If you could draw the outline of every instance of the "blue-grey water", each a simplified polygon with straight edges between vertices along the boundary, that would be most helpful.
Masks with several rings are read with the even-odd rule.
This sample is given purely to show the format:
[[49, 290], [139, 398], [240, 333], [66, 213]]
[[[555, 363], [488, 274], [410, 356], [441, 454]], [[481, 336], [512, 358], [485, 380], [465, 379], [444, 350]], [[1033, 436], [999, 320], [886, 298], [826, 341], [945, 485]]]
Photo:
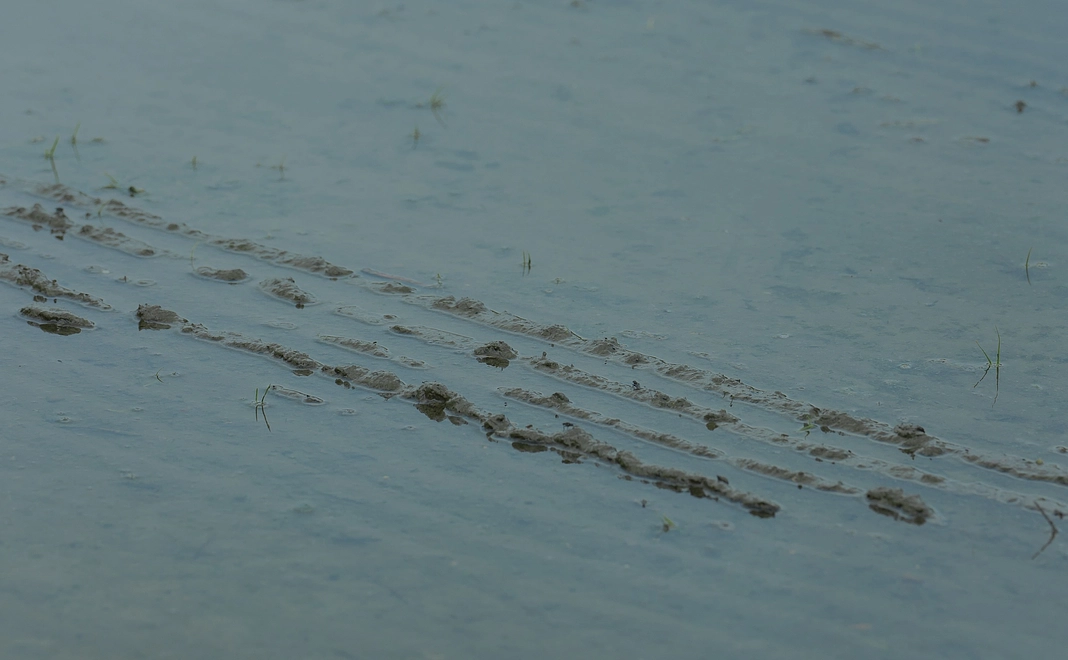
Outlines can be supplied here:
[[[1058, 531], [1068, 510], [1065, 173], [1068, 166], [1068, 54], [1061, 3], [925, 2], [547, 2], [353, 3], [336, 0], [154, 3], [23, 3], [0, 26], [0, 347], [0, 658], [949, 658], [1062, 657], [1068, 546]], [[439, 383], [471, 406], [440, 409], [416, 397], [421, 383]], [[156, 304], [180, 317], [169, 329], [139, 329], [138, 306]], [[504, 368], [477, 362], [475, 348], [503, 340], [519, 354]], [[42, 317], [60, 310], [94, 324], [77, 332]], [[234, 284], [205, 277], [203, 268], [243, 270]], [[308, 299], [270, 296], [287, 277]], [[355, 372], [399, 379], [392, 390]]]

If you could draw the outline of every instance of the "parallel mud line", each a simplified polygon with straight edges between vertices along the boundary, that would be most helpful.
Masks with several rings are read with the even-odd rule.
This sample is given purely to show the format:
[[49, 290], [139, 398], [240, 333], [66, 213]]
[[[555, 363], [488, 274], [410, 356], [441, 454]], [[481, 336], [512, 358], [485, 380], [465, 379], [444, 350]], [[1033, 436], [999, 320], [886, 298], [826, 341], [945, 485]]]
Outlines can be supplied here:
[[376, 341], [368, 341], [350, 337], [331, 335], [317, 335], [317, 341], [323, 343], [341, 347], [341, 348], [372, 357], [394, 361], [412, 369], [426, 369], [430, 366], [424, 361], [404, 356], [392, 356], [389, 349]]
[[69, 219], [62, 208], [57, 208], [53, 214], [47, 213], [40, 204], [34, 204], [32, 208], [18, 207], [11, 207], [1, 210], [0, 214], [30, 223], [36, 231], [47, 227], [55, 238], [62, 240], [69, 233], [104, 246], [138, 257], [151, 257], [166, 253], [141, 241], [129, 237], [111, 228], [101, 227], [89, 224], [78, 224]]
[[[631, 452], [620, 450], [605, 442], [595, 439], [589, 432], [574, 426], [551, 435], [530, 427], [518, 428], [503, 414], [493, 415], [474, 408], [463, 398], [453, 394], [439, 383], [421, 385], [415, 396], [423, 403], [436, 403], [459, 412], [468, 407], [467, 415], [479, 420], [487, 434], [517, 444], [556, 449], [569, 462], [574, 462], [573, 453], [619, 467], [629, 479], [635, 477], [660, 488], [683, 492], [699, 498], [722, 499], [742, 505], [752, 515], [763, 518], [772, 517], [780, 510], [779, 506], [752, 494], [734, 489], [720, 477], [714, 478], [673, 468], [644, 463]], [[464, 403], [454, 407], [454, 396]]]
[[740, 380], [687, 365], [673, 364], [661, 359], [623, 348], [615, 338], [587, 340], [560, 325], [542, 325], [515, 315], [490, 310], [481, 302], [470, 298], [440, 297], [415, 294], [414, 290], [368, 286], [381, 293], [396, 293], [405, 302], [427, 309], [441, 311], [478, 324], [537, 339], [623, 364], [635, 369], [648, 369], [665, 378], [701, 391], [713, 392], [775, 413], [788, 415], [825, 432], [834, 431], [896, 446], [906, 455], [932, 458], [945, 455], [952, 455], [980, 468], [1012, 475], [1020, 479], [1068, 486], [1068, 475], [1056, 464], [1041, 466], [1020, 459], [1015, 465], [1002, 458], [980, 456], [961, 446], [949, 443], [927, 434], [924, 428], [914, 424], [899, 424], [895, 426], [867, 418], [859, 418], [844, 412], [824, 409], [791, 399], [781, 392], [769, 393], [746, 384]]
[[[722, 452], [706, 446], [692, 443], [672, 434], [664, 433], [637, 426], [633, 424], [573, 405], [563, 393], [557, 393], [547, 396], [521, 388], [509, 388], [501, 392], [503, 396], [525, 403], [555, 411], [572, 417], [617, 430], [640, 440], [701, 458], [723, 461], [740, 469], [780, 480], [811, 487], [821, 491], [855, 495], [863, 493], [862, 489], [847, 485], [840, 481], [831, 482], [807, 472], [791, 470], [753, 460], [727, 456]], [[724, 479], [717, 474], [717, 480]]]
[[537, 371], [576, 385], [618, 396], [700, 421], [710, 430], [728, 428], [741, 437], [777, 446], [783, 446], [806, 452], [822, 460], [845, 462], [859, 457], [851, 451], [821, 443], [809, 443], [775, 431], [748, 425], [735, 416], [722, 409], [716, 410], [697, 405], [682, 397], [671, 397], [657, 390], [644, 387], [637, 388], [593, 374], [569, 365], [564, 365], [544, 357], [527, 358], [527, 363]]
[[[561, 377], [558, 372], [552, 375], [581, 386], [618, 395], [675, 412], [680, 411], [703, 422], [710, 428], [726, 425], [742, 437], [754, 438], [761, 437], [776, 445], [788, 445], [800, 452], [806, 452], [817, 461], [838, 462], [857, 469], [868, 470], [899, 480], [907, 480], [930, 486], [947, 483], [944, 477], [927, 473], [909, 466], [900, 466], [879, 460], [859, 457], [849, 451], [821, 444], [799, 441], [787, 435], [749, 426], [722, 410], [718, 412], [700, 408], [684, 399], [674, 399], [658, 391], [628, 386], [570, 367], [562, 367], [548, 360], [551, 371], [560, 368], [571, 377]], [[573, 406], [564, 394], [556, 393], [548, 397], [519, 388], [504, 388], [501, 395], [619, 430], [638, 439], [701, 457], [721, 459], [743, 470], [827, 492], [855, 495], [863, 493], [862, 489], [837, 481], [829, 481], [809, 472], [790, 469], [740, 457], [727, 457], [715, 449], [691, 443], [673, 435], [639, 427], [615, 418], [607, 418], [600, 414]], [[440, 331], [419, 326], [423, 331], [402, 330], [401, 334], [426, 340]], [[535, 368], [546, 367], [545, 357], [526, 360]], [[1016, 498], [1014, 494], [996, 496], [991, 499], [1010, 501]], [[468, 344], [444, 342], [448, 345], [469, 348]], [[506, 348], [514, 359], [515, 353], [502, 342], [494, 342]], [[397, 333], [397, 325], [390, 329]]]
[[[707, 422], [710, 428], [726, 427], [741, 437], [759, 440], [778, 446], [789, 447], [800, 453], [807, 454], [817, 461], [843, 465], [855, 469], [874, 472], [894, 479], [911, 481], [948, 492], [978, 495], [1007, 505], [1033, 500], [1020, 492], [976, 484], [969, 485], [908, 465], [903, 465], [876, 458], [859, 455], [851, 451], [817, 442], [811, 442], [745, 424], [740, 419], [723, 411], [712, 411], [693, 404], [684, 398], [672, 398], [661, 392], [645, 388], [639, 389], [586, 372], [573, 367], [560, 365], [543, 357], [527, 359], [534, 368], [567, 382], [630, 399]], [[861, 492], [849, 486], [826, 482], [822, 488], [817, 484], [821, 480], [810, 473], [769, 466], [746, 459], [732, 457], [723, 459], [748, 470], [834, 492]], [[975, 455], [964, 453], [965, 460]], [[1015, 471], [1006, 473], [1018, 476]]]
[[573, 418], [616, 429], [633, 437], [694, 456], [708, 459], [719, 460], [724, 458], [724, 453], [706, 446], [689, 442], [672, 434], [663, 433], [634, 425], [617, 418], [609, 418], [599, 413], [575, 406], [565, 394], [558, 392], [548, 396], [522, 388], [500, 388], [502, 396], [534, 406], [547, 409]]
[[190, 227], [184, 223], [168, 222], [161, 217], [133, 207], [115, 199], [105, 200], [73, 190], [62, 184], [40, 185], [30, 185], [33, 193], [68, 205], [109, 214], [134, 224], [173, 234], [180, 234], [232, 253], [247, 255], [282, 266], [334, 279], [353, 276], [353, 270], [332, 264], [322, 258], [291, 253], [285, 250], [268, 247], [249, 240], [224, 237], [212, 234]]
[[661, 488], [688, 493], [694, 497], [728, 501], [743, 506], [753, 515], [760, 517], [772, 517], [780, 510], [779, 506], [759, 496], [732, 488], [718, 479], [673, 468], [644, 463], [632, 453], [620, 450], [575, 426], [551, 435], [533, 428], [518, 428], [504, 415], [483, 411], [440, 383], [425, 383], [417, 387], [405, 384], [397, 375], [387, 371], [372, 371], [358, 365], [340, 366], [327, 365], [300, 351], [231, 332], [214, 332], [201, 324], [185, 322], [181, 333], [228, 347], [271, 358], [302, 374], [321, 373], [348, 387], [355, 385], [375, 391], [388, 397], [397, 396], [414, 401], [421, 412], [432, 419], [444, 419], [446, 410], [480, 423], [486, 435], [516, 443], [553, 449], [573, 457], [596, 460], [616, 466], [625, 473], [625, 478], [635, 478]]

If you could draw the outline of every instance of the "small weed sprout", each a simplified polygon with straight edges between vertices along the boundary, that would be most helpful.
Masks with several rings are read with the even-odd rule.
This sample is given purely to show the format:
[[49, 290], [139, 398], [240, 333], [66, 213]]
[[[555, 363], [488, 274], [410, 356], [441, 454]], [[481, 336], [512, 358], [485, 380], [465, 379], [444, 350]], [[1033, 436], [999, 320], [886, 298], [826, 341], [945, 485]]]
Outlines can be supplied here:
[[524, 275], [528, 274], [531, 270], [532, 266], [531, 255], [526, 251], [522, 251], [522, 266]]
[[75, 147], [77, 146], [77, 135], [80, 128], [80, 122], [78, 122], [75, 127], [72, 133], [70, 140], [71, 145]]
[[439, 87], [431, 96], [428, 103], [430, 109], [435, 118], [442, 127], [447, 127], [441, 115], [446, 105], [444, 97], [442, 93], [444, 87]]
[[1033, 247], [1028, 250], [1027, 256], [1025, 260], [1025, 273], [1028, 285], [1031, 285], [1029, 274], [1029, 261], [1033, 248]]
[[47, 159], [54, 162], [55, 153], [59, 140], [59, 136], [56, 136], [54, 141], [50, 148], [45, 151], [44, 156]]
[[278, 165], [270, 166], [270, 169], [275, 169], [279, 171], [280, 176], [280, 180], [284, 180], [285, 165], [286, 155], [284, 155]]
[[191, 163], [193, 171], [197, 170], [197, 157], [195, 154], [192, 158]]
[[267, 417], [265, 407], [265, 398], [267, 394], [274, 385], [268, 385], [261, 396], [257, 387], [253, 400], [257, 422], [260, 412], [262, 411], [266, 427], [270, 432], [271, 430]]
[[55, 153], [59, 140], [59, 136], [56, 137], [51, 147], [45, 151], [44, 156], [49, 162], [54, 175], [55, 180], [58, 185], [59, 181], [59, 177], [55, 162]]
[[973, 389], [979, 385], [988, 373], [991, 368], [995, 368], [996, 393], [992, 405], [993, 408], [999, 395], [1000, 368], [1002, 364], [1000, 361], [1000, 352], [1001, 342], [1000, 333], [995, 325], [998, 341], [995, 358], [992, 361], [984, 348], [976, 341], [978, 347], [979, 347], [987, 361], [986, 367], [982, 376], [973, 387]]
[[412, 140], [412, 149], [415, 149], [417, 147], [421, 134], [417, 124], [413, 131], [409, 136]]
[[117, 189], [120, 187], [118, 181], [113, 176], [106, 172], [103, 174], [109, 179], [109, 183], [101, 188], [103, 189]]
[[665, 515], [662, 514], [662, 532], [667, 533], [678, 526], [675, 523], [669, 518]]

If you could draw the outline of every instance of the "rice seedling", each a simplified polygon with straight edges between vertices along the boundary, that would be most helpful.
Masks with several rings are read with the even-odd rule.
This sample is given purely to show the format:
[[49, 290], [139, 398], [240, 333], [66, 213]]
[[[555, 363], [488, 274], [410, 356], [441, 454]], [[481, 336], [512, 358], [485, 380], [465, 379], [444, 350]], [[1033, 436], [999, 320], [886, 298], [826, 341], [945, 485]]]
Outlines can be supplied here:
[[80, 122], [78, 122], [75, 127], [70, 138], [70, 144], [76, 148], [77, 144], [77, 135], [80, 128]]
[[532, 267], [532, 262], [530, 254], [526, 251], [522, 251], [522, 257], [523, 259], [522, 264], [523, 272], [524, 276], [530, 272]]
[[412, 148], [414, 149], [417, 147], [421, 134], [417, 124], [413, 131], [409, 136], [412, 140]]
[[192, 168], [195, 171], [197, 168], [197, 157], [195, 154], [192, 158], [191, 162]]
[[262, 411], [266, 427], [270, 432], [271, 430], [267, 417], [265, 407], [265, 398], [267, 394], [274, 385], [268, 385], [264, 390], [262, 397], [259, 392], [259, 388], [256, 389], [253, 402], [256, 414], [257, 422], [260, 412]]
[[999, 395], [1000, 368], [1002, 364], [1000, 361], [1000, 352], [1001, 342], [1000, 333], [995, 325], [998, 341], [994, 360], [992, 360], [987, 353], [977, 341], [975, 342], [982, 352], [987, 361], [986, 367], [982, 376], [973, 387], [973, 389], [979, 385], [986, 376], [992, 367], [995, 369], [995, 375], [996, 391], [992, 406], [993, 407]]
[[1029, 274], [1029, 261], [1033, 247], [1028, 250], [1027, 256], [1025, 260], [1025, 273], [1028, 285], [1031, 285]]

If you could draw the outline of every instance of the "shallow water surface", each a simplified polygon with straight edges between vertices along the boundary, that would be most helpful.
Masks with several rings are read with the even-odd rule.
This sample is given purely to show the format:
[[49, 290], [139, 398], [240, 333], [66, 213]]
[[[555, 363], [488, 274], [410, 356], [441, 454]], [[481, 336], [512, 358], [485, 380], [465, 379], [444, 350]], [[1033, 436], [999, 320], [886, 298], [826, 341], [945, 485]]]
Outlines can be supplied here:
[[230, 2], [151, 7], [122, 2], [23, 12], [49, 28], [50, 50], [30, 31], [0, 26], [6, 91], [0, 109], [0, 371], [5, 375], [0, 483], [3, 516], [0, 656], [25, 658], [302, 657], [1057, 657], [1064, 643], [1066, 458], [1062, 188], [1068, 103], [1063, 44], [1040, 1], [1012, 10], [916, 2], [884, 12], [828, 2], [698, 3], [409, 3], [368, 7], [332, 2]]

